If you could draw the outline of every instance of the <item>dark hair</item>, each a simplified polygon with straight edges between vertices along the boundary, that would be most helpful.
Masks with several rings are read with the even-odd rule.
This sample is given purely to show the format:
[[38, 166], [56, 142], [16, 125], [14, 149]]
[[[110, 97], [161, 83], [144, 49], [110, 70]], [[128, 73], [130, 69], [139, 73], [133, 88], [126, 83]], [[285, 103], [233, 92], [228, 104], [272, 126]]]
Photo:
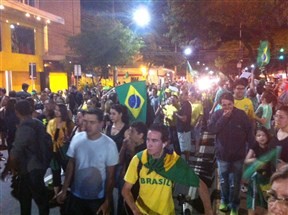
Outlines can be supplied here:
[[116, 102], [117, 104], [118, 98], [116, 93], [112, 93], [110, 94], [109, 94], [108, 98], [113, 101], [114, 105]]
[[0, 88], [0, 92], [1, 90], [3, 94], [6, 94], [6, 89], [4, 88]]
[[29, 87], [30, 86], [26, 83], [23, 83], [22, 86], [23, 91], [24, 89], [28, 89]]
[[267, 143], [271, 142], [270, 141], [271, 136], [268, 130], [263, 126], [260, 126], [256, 128], [255, 131], [255, 136], [257, 132], [258, 131], [262, 131], [266, 134], [267, 138]]
[[246, 87], [248, 83], [247, 79], [239, 78], [241, 79], [237, 79], [234, 83], [233, 88], [234, 89], [239, 85]]
[[126, 124], [130, 123], [129, 122], [128, 112], [127, 107], [120, 104], [113, 104], [110, 109], [110, 110], [113, 109], [120, 114], [122, 114], [121, 120]]
[[159, 123], [155, 123], [153, 124], [149, 127], [148, 131], [156, 131], [161, 133], [161, 138], [162, 142], [167, 142], [169, 139], [169, 133], [168, 128], [164, 125]]
[[10, 98], [7, 103], [6, 108], [6, 114], [8, 115], [10, 113], [14, 113], [15, 111], [15, 105], [17, 101], [15, 98]]
[[18, 101], [15, 105], [15, 110], [22, 116], [27, 116], [31, 115], [31, 107], [30, 103], [26, 100], [22, 100]]
[[68, 111], [66, 105], [62, 104], [57, 104], [57, 105], [59, 109], [60, 114], [61, 112], [61, 120], [67, 122], [65, 123], [70, 123], [71, 119], [70, 119]]
[[270, 179], [270, 184], [271, 184], [275, 181], [281, 179], [288, 179], [288, 165], [284, 165], [273, 174]]
[[89, 108], [91, 109], [87, 109], [89, 110], [85, 112], [85, 116], [87, 114], [92, 114], [97, 116], [98, 121], [102, 122], [103, 121], [103, 117], [104, 115], [102, 110], [98, 108]]
[[35, 107], [35, 103], [33, 98], [32, 97], [29, 97], [25, 98], [29, 103], [31, 107], [31, 111], [33, 112]]
[[267, 103], [271, 103], [273, 101], [275, 97], [276, 96], [272, 95], [274, 94], [269, 91], [264, 91], [262, 95], [262, 98], [265, 98]]
[[234, 98], [232, 94], [229, 92], [227, 92], [223, 93], [220, 97], [220, 101], [219, 99], [221, 105], [221, 102], [223, 99], [232, 101], [233, 102], [234, 102]]
[[8, 97], [16, 97], [16, 91], [12, 90], [13, 91], [9, 91], [8, 95], [10, 96]]
[[145, 139], [147, 135], [147, 127], [145, 123], [141, 122], [133, 122], [130, 126], [130, 127], [135, 129], [137, 132], [137, 133], [141, 134], [139, 133], [143, 133], [143, 138]]

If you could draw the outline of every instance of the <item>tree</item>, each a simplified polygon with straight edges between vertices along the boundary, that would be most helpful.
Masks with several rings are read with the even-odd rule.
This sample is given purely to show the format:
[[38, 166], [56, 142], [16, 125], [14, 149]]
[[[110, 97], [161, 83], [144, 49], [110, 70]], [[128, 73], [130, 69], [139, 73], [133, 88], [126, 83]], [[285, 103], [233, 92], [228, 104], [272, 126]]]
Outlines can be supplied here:
[[[231, 60], [236, 61], [243, 57], [248, 59], [253, 62], [256, 58], [258, 45], [260, 40], [269, 40], [273, 48], [278, 41], [274, 40], [275, 36], [283, 26], [287, 26], [287, 8], [288, 4], [287, 1], [281, 0], [251, 1], [247, 0], [229, 1], [210, 1], [186, 0], [178, 1], [168, 0], [168, 9], [165, 16], [165, 20], [169, 26], [169, 36], [173, 42], [181, 45], [193, 41], [197, 41], [196, 45], [203, 51], [216, 50], [220, 49], [222, 52], [215, 52], [214, 59], [218, 58], [225, 57], [224, 51], [225, 43], [239, 44], [240, 36], [240, 28], [241, 30], [241, 39], [243, 51], [238, 48], [238, 55], [233, 54], [234, 56]], [[226, 53], [235, 53], [235, 45], [226, 47]]]
[[79, 62], [82, 66], [86, 72], [96, 71], [99, 67], [103, 68], [107, 68], [108, 65], [115, 66], [122, 66], [132, 61], [134, 56], [139, 53], [140, 49], [145, 45], [142, 39], [138, 37], [130, 30], [118, 21], [110, 17], [106, 17], [98, 15], [96, 16], [87, 15], [82, 22], [82, 30], [80, 34], [69, 38], [68, 41], [68, 45], [73, 53], [79, 56]]

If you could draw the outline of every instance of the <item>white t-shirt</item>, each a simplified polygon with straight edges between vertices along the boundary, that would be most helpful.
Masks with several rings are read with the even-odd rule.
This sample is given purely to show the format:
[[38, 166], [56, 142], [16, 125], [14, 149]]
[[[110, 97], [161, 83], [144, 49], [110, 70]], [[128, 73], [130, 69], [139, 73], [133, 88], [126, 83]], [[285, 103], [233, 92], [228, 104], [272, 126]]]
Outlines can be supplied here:
[[75, 168], [74, 177], [72, 182], [71, 191], [74, 195], [82, 199], [99, 199], [104, 197], [105, 193], [106, 171], [106, 166], [113, 166], [117, 164], [119, 159], [118, 151], [115, 142], [110, 138], [104, 134], [100, 135], [102, 136], [96, 140], [88, 140], [86, 132], [80, 132], [74, 136], [71, 142], [68, 150], [67, 155], [75, 159]]

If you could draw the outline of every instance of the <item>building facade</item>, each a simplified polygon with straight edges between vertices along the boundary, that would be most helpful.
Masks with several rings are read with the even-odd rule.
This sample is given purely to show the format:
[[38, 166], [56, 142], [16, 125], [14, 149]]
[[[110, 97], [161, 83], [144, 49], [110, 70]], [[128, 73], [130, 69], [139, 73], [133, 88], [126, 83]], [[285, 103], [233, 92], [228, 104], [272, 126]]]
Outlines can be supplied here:
[[13, 90], [17, 91], [21, 89], [21, 85], [23, 82], [30, 84], [29, 90], [35, 89], [40, 90], [46, 87], [64, 89], [68, 87], [68, 80], [67, 71], [61, 66], [61, 62], [66, 59], [68, 51], [66, 45], [67, 38], [80, 33], [81, 24], [80, 20], [81, 16], [80, 11], [80, 0], [62, 1], [52, 0], [12, 1], [0, 0], [0, 87], [5, 87], [7, 91]]

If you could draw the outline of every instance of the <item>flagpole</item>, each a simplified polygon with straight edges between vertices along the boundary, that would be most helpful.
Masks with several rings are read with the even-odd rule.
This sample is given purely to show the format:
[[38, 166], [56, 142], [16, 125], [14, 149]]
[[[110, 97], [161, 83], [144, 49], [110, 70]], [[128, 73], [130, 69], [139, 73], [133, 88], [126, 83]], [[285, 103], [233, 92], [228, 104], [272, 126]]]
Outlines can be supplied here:
[[106, 96], [107, 95], [111, 95], [109, 94], [113, 92], [112, 91], [116, 88], [114, 87], [109, 90], [103, 95], [102, 94], [102, 98]]

